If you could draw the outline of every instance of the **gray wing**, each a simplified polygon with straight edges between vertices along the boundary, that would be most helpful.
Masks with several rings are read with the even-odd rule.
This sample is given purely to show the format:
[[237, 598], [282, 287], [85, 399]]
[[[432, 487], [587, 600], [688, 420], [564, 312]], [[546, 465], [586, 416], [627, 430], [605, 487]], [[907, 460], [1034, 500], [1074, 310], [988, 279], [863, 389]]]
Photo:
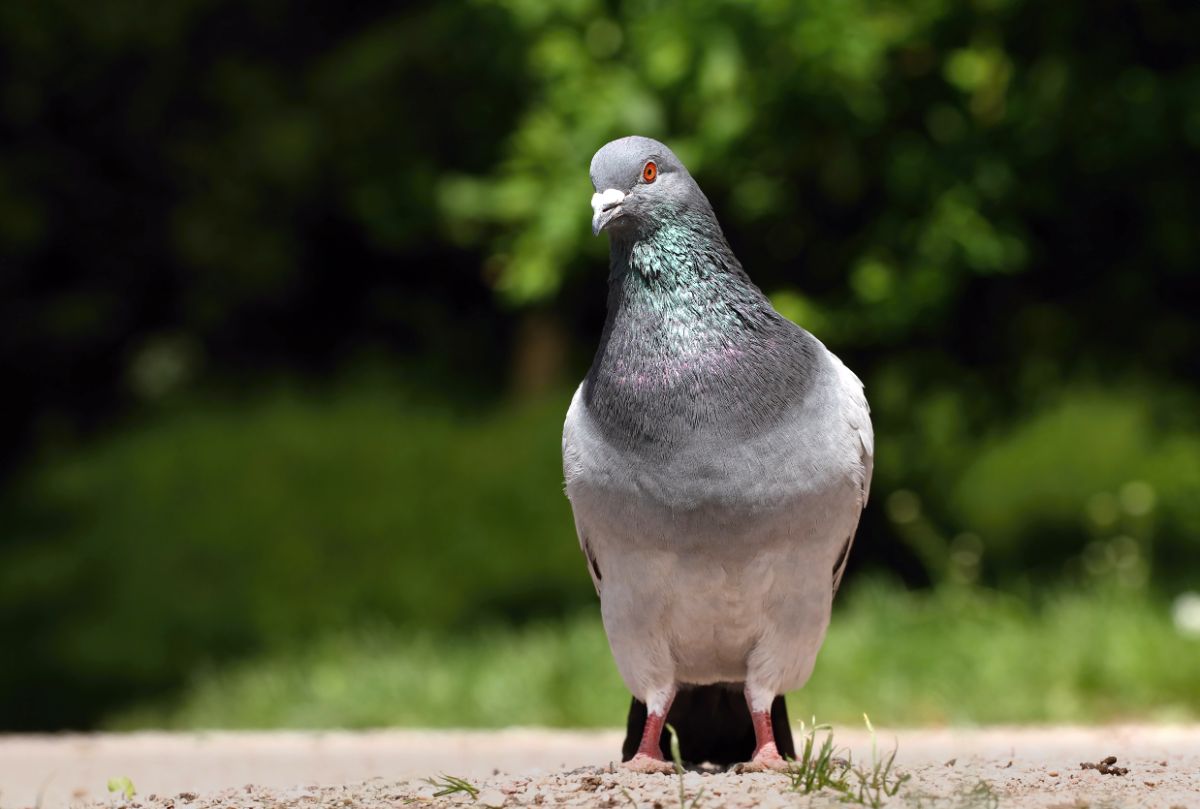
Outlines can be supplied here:
[[[562, 443], [564, 484], [569, 496], [571, 482], [579, 476], [582, 470], [581, 450], [577, 438], [581, 410], [584, 406], [582, 395], [582, 384], [574, 395], [565, 420]], [[594, 550], [590, 546], [584, 529], [579, 520], [575, 508], [573, 513], [577, 534], [581, 549], [587, 561], [589, 574], [599, 596], [602, 576]]]
[[[873, 471], [874, 439], [869, 407], [861, 380], [830, 352], [843, 395], [842, 411], [849, 427], [857, 438], [860, 448], [860, 465], [858, 470], [860, 490], [859, 509], [865, 508], [868, 498]], [[839, 555], [833, 569], [833, 589], [836, 594], [845, 570], [854, 536], [852, 531]]]

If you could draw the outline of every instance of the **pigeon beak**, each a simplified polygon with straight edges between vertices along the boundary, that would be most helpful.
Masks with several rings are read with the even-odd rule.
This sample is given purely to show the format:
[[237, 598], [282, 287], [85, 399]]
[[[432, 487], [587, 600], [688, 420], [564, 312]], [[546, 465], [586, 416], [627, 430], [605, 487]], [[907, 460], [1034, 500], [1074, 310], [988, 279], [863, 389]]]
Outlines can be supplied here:
[[610, 188], [601, 193], [594, 193], [591, 199], [591, 205], [593, 210], [592, 225], [593, 236], [597, 235], [606, 227], [608, 223], [620, 213], [620, 206], [626, 195], [622, 191]]

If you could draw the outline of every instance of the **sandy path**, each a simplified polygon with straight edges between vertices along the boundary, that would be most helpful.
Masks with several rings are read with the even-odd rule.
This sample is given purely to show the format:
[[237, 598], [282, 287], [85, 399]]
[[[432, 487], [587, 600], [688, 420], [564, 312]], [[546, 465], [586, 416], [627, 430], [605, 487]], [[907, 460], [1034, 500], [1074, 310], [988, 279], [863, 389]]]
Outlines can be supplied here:
[[[638, 776], [608, 768], [620, 741], [617, 732], [570, 732], [518, 729], [495, 732], [386, 731], [361, 733], [237, 733], [26, 736], [0, 736], [0, 808], [23, 809], [37, 805], [51, 809], [100, 800], [118, 807], [126, 802], [107, 797], [104, 784], [112, 776], [128, 776], [139, 792], [129, 805], [167, 809], [263, 809], [267, 807], [382, 806], [471, 804], [464, 794], [435, 799], [423, 778], [445, 772], [465, 778], [482, 791], [474, 805], [629, 806], [622, 789], [641, 807], [678, 805], [678, 782], [669, 776]], [[1057, 807], [1200, 807], [1200, 726], [1072, 728], [880, 731], [881, 741], [899, 740], [898, 766], [912, 777], [888, 805], [929, 809], [1002, 806]], [[779, 775], [688, 772], [684, 780], [689, 795], [706, 790], [700, 806], [834, 806], [833, 795], [803, 796], [789, 791], [787, 779]], [[1115, 776], [1080, 770], [1080, 762], [1097, 760], [1115, 754], [1129, 775]], [[850, 747], [856, 760], [870, 754], [867, 734], [842, 730], [837, 741]]]

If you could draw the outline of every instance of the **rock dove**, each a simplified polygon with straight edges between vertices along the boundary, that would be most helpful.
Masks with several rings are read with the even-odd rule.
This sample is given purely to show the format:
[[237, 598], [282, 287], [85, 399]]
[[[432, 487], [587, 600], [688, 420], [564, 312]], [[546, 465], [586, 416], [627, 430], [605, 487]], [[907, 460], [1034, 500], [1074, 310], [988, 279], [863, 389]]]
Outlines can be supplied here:
[[611, 242], [607, 317], [593, 364], [569, 405], [563, 436], [564, 475], [582, 551], [601, 602], [602, 620], [618, 670], [633, 695], [623, 765], [638, 772], [671, 771], [662, 753], [667, 721], [678, 729], [684, 759], [782, 770], [794, 750], [782, 695], [810, 678], [869, 487], [873, 463], [873, 434], [861, 381], [815, 337], [780, 315], [750, 279], [732, 252], [707, 198], [676, 155], [660, 141], [633, 136], [607, 143], [591, 160], [593, 234], [607, 231]]

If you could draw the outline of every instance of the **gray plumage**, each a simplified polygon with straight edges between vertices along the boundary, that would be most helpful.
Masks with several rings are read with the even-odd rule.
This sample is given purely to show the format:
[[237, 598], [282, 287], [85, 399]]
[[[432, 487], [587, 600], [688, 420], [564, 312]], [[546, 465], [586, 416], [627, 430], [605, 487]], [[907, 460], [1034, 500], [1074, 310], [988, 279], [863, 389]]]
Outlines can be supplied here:
[[[605, 145], [592, 160], [594, 230], [608, 229], [611, 243], [608, 312], [599, 350], [568, 411], [563, 438], [564, 474], [580, 541], [601, 602], [604, 623], [619, 671], [635, 697], [654, 709], [668, 704], [678, 686], [742, 682], [754, 711], [807, 682], [828, 624], [831, 604], [869, 488], [873, 454], [872, 431], [861, 381], [813, 336], [778, 314], [746, 274], [727, 244], [709, 202], [673, 152], [657, 141], [631, 136]], [[645, 181], [646, 162], [654, 162], [658, 175]]]

